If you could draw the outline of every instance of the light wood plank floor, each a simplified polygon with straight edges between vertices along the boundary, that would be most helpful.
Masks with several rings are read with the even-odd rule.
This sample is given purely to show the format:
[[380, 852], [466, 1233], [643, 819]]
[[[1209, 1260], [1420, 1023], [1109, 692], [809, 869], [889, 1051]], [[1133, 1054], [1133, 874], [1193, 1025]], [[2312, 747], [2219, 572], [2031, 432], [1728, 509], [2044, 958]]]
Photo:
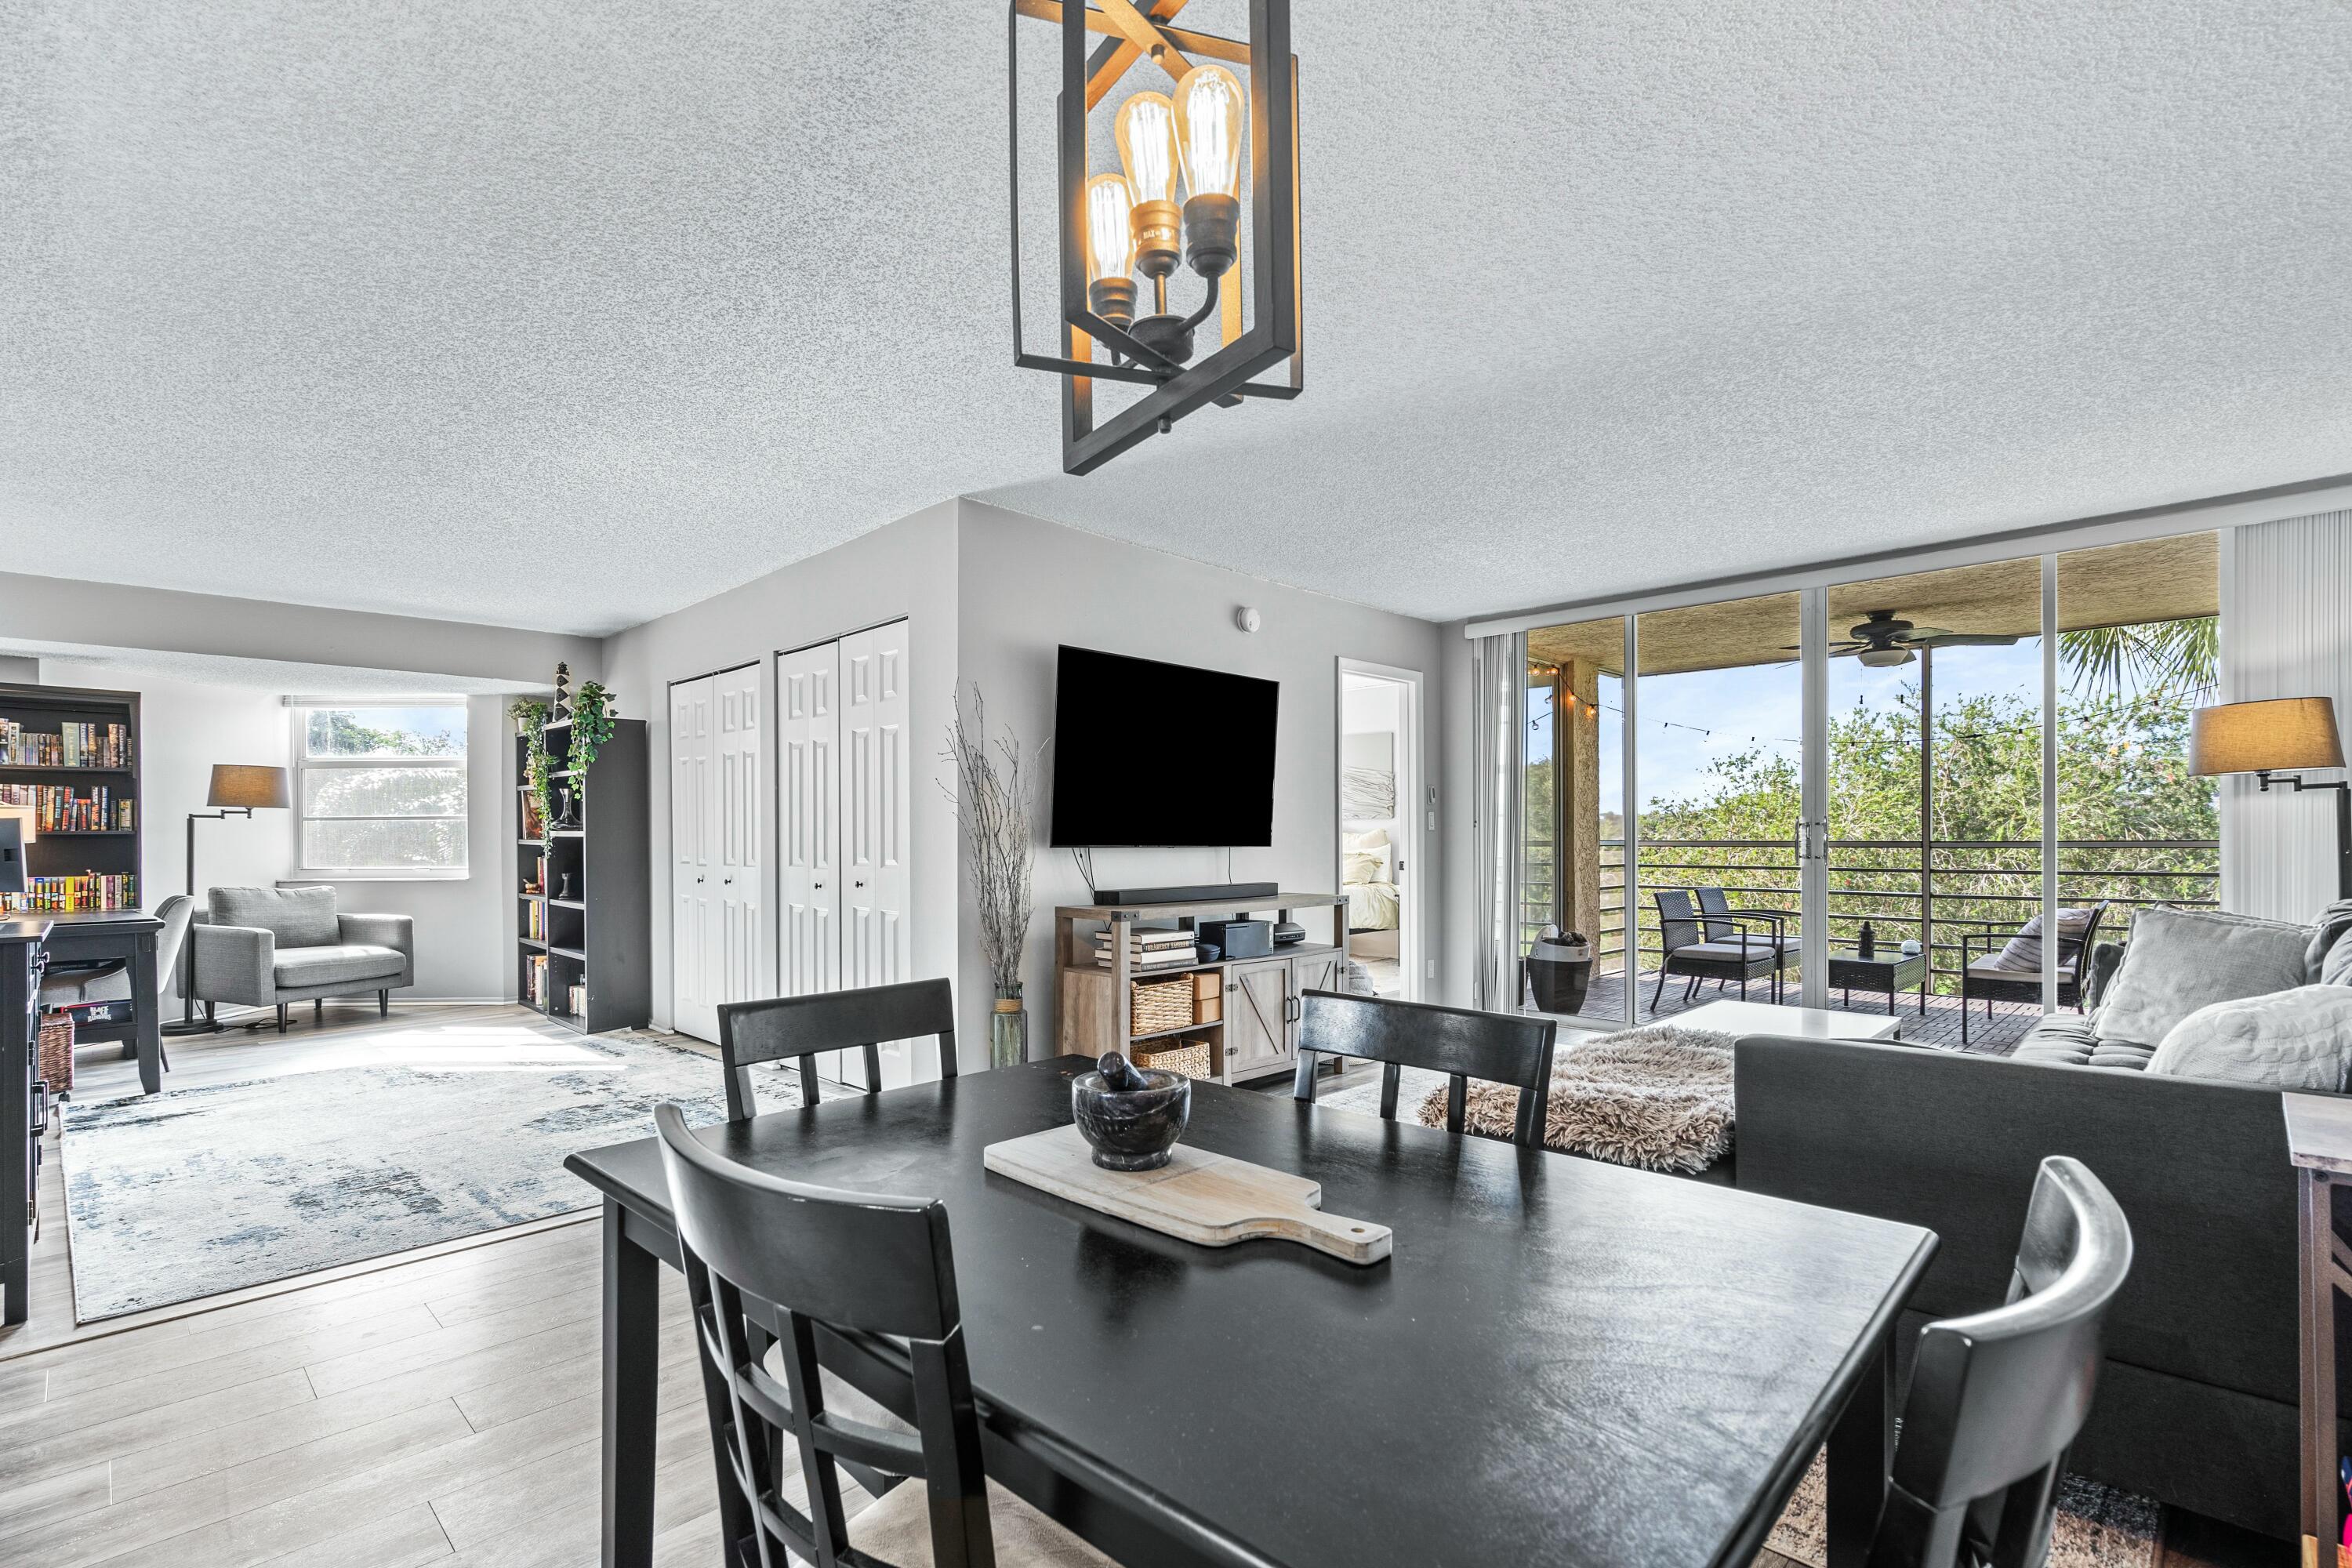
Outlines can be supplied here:
[[[416, 1563], [586, 1568], [598, 1559], [600, 1237], [594, 1211], [140, 1316], [74, 1328], [61, 1187], [54, 1148], [46, 1167], [32, 1321], [0, 1342], [0, 1559], [58, 1568], [97, 1563], [203, 1568], [266, 1563], [394, 1568]], [[173, 1041], [167, 1089], [346, 1065], [396, 1047], [400, 1034], [493, 1019], [555, 1028], [521, 1009], [409, 1009], [380, 1023], [372, 1005], [329, 1013], [329, 1026]], [[709, 1564], [719, 1561], [714, 1472], [678, 1277], [665, 1273], [656, 1563]], [[133, 1066], [92, 1049], [78, 1064], [78, 1094], [105, 1098], [136, 1079]]]

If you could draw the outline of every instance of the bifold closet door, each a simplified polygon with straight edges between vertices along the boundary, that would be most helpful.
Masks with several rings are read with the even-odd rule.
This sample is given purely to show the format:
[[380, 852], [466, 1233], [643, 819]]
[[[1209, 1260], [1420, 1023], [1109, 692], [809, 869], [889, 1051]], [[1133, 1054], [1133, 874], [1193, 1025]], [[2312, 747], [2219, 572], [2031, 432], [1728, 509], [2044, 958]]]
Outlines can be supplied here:
[[714, 887], [710, 802], [714, 677], [673, 684], [670, 693], [672, 892], [673, 901], [672, 1027], [715, 1042], [718, 1027], [715, 994], [711, 986]]
[[[908, 910], [911, 762], [908, 718], [908, 624], [901, 620], [846, 637], [840, 640], [843, 837], [842, 986], [859, 987], [898, 983], [911, 976]], [[936, 1063], [914, 1063], [906, 1042], [894, 1042], [880, 1051], [884, 1088], [935, 1076]], [[841, 1064], [842, 1080], [864, 1086], [863, 1061], [848, 1055]]]
[[749, 665], [711, 677], [710, 791], [707, 810], [713, 839], [711, 859], [718, 884], [715, 910], [717, 941], [708, 966], [713, 1004], [751, 999], [772, 994], [764, 977], [769, 939], [764, 921], [762, 880], [763, 747], [760, 669]]
[[[777, 700], [779, 827], [779, 994], [790, 996], [840, 987], [838, 755], [839, 726], [838, 645], [829, 643], [777, 657]], [[837, 1060], [820, 1058], [821, 1074], [837, 1075]]]

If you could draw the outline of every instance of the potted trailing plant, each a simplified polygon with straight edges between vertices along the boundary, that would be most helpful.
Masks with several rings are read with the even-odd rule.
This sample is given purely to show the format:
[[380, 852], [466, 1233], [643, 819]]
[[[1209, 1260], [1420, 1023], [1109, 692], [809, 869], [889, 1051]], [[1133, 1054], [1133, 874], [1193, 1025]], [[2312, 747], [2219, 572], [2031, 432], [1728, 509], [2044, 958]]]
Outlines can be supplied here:
[[544, 726], [548, 721], [548, 704], [531, 700], [519, 699], [510, 705], [509, 712], [526, 742], [526, 782], [538, 809], [539, 826], [542, 843], [553, 828], [556, 817], [551, 761], [546, 748]]
[[571, 699], [572, 721], [569, 765], [572, 773], [572, 799], [575, 811], [585, 809], [589, 771], [601, 747], [614, 732], [614, 721], [609, 691], [600, 681], [584, 682]]
[[1009, 725], [991, 747], [983, 699], [975, 682], [969, 723], [960, 696], [949, 727], [946, 758], [954, 763], [959, 788], [950, 791], [967, 855], [980, 917], [980, 940], [996, 995], [991, 1024], [991, 1067], [1015, 1066], [1027, 1057], [1022, 963], [1034, 909], [1034, 772], [1024, 771], [1022, 749]]

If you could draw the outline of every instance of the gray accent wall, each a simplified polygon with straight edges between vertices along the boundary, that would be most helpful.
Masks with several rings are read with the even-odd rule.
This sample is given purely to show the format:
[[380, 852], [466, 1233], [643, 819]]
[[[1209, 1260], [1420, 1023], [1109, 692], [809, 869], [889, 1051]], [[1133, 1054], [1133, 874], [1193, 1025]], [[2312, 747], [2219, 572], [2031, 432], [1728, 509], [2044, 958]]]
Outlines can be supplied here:
[[[1273, 880], [1300, 891], [1336, 891], [1338, 878], [1338, 659], [1349, 657], [1423, 673], [1423, 747], [1428, 779], [1444, 780], [1440, 627], [1436, 624], [1362, 606], [967, 500], [961, 504], [960, 675], [985, 693], [992, 725], [1010, 724], [1031, 751], [1046, 739], [1053, 724], [1056, 647], [1065, 643], [1280, 681], [1274, 846], [1234, 850], [1230, 868], [1223, 849], [1104, 849], [1094, 859], [1102, 885]], [[1051, 1052], [1055, 1020], [1051, 909], [1088, 900], [1087, 889], [1067, 852], [1044, 848], [1051, 761], [1041, 786], [1036, 916], [1026, 966], [1033, 1056]], [[992, 992], [967, 879], [958, 878], [963, 939], [955, 979], [963, 1029], [984, 1038]], [[1196, 773], [1203, 789], [1215, 788], [1221, 764], [1218, 715], [1171, 715], [1166, 755], [1138, 763]], [[1450, 792], [1441, 786], [1438, 835], [1417, 826], [1406, 847], [1426, 889], [1446, 886], [1440, 845]], [[1441, 955], [1447, 925], [1441, 898], [1423, 912], [1426, 953]], [[1244, 634], [1233, 618], [1243, 605], [1261, 611], [1260, 630]], [[916, 736], [918, 763], [940, 751], [937, 730]], [[1425, 996], [1447, 994], [1444, 959], [1437, 980], [1423, 980]], [[1425, 826], [1427, 802], [1414, 815]]]
[[[762, 754], [763, 907], [768, 933], [762, 948], [763, 988], [772, 990], [776, 952], [776, 802], [773, 783], [774, 655], [900, 617], [909, 621], [912, 892], [911, 963], [917, 976], [953, 973], [955, 889], [956, 846], [953, 805], [931, 780], [956, 672], [958, 503], [949, 500], [604, 641], [604, 668], [621, 715], [647, 721], [650, 768], [652, 1012], [656, 1026], [671, 1026], [673, 937], [670, 836], [670, 749], [667, 693], [670, 683], [746, 664], [760, 667], [762, 722], [769, 730]], [[985, 1037], [962, 1040], [966, 1062], [985, 1061]]]

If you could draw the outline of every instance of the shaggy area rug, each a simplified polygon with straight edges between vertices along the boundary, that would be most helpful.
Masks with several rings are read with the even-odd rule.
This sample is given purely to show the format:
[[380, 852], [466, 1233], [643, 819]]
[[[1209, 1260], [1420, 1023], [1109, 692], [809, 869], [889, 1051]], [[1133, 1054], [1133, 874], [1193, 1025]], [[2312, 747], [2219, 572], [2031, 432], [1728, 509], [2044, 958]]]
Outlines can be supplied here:
[[[1547, 1109], [1545, 1142], [1551, 1149], [1651, 1170], [1701, 1172], [1729, 1150], [1733, 1135], [1733, 1036], [1662, 1025], [1594, 1037], [1565, 1047], [1556, 1058]], [[1510, 1087], [1473, 1081], [1468, 1089], [1465, 1122], [1470, 1131], [1507, 1139], [1514, 1130], [1519, 1091]], [[1445, 1125], [1445, 1091], [1442, 1086], [1423, 1100], [1417, 1118], [1427, 1126]]]
[[[2156, 1560], [2159, 1522], [2159, 1506], [2145, 1497], [2071, 1477], [2062, 1483], [2059, 1510], [2054, 1524], [2047, 1568], [2150, 1568]], [[1767, 1541], [1769, 1550], [1811, 1568], [1822, 1568], [1826, 1560], [1825, 1472], [1822, 1458], [1818, 1455]]]
[[[656, 1106], [676, 1100], [696, 1124], [724, 1120], [720, 1066], [714, 1057], [635, 1037], [552, 1037], [520, 1024], [395, 1030], [366, 1063], [91, 1104], [66, 1102], [62, 1147], [77, 1318], [84, 1322], [197, 1298], [594, 1206], [598, 1195], [562, 1166], [576, 1151], [652, 1135]], [[762, 1104], [795, 1104], [792, 1070], [772, 1066], [753, 1070]]]

